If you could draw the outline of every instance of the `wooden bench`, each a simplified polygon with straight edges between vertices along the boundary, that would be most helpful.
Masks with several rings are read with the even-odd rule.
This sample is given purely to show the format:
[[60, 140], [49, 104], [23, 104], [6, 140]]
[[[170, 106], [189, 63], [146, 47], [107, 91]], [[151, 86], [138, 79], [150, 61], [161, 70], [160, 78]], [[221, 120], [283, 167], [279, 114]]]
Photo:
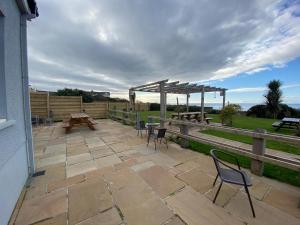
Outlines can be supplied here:
[[280, 127], [282, 123], [283, 122], [276, 121], [278, 122], [275, 122], [271, 125], [274, 127]]
[[210, 124], [210, 121], [214, 119], [212, 118], [208, 118], [210, 117], [206, 118], [205, 119], [207, 124]]
[[96, 125], [97, 123], [94, 119], [90, 118], [88, 118], [89, 123], [93, 124], [91, 125]]
[[70, 132], [72, 127], [70, 123], [71, 122], [65, 121], [67, 122], [63, 122], [63, 126], [61, 127], [65, 128], [66, 131], [64, 132], [69, 133]]

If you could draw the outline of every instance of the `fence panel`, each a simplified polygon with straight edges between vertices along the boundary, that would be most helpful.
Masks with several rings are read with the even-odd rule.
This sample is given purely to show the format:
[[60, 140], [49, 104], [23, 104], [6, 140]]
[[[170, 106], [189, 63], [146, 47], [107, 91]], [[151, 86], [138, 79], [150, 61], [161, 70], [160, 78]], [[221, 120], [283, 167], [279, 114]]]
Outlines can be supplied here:
[[108, 103], [106, 102], [93, 102], [91, 103], [83, 103], [83, 112], [85, 112], [90, 116], [95, 119], [102, 119], [107, 118], [108, 114]]
[[50, 96], [49, 99], [49, 103], [50, 109], [53, 113], [54, 120], [56, 121], [65, 119], [69, 117], [71, 113], [77, 113], [81, 112], [82, 101], [80, 96]]
[[[48, 117], [50, 111], [52, 111], [53, 115], [55, 121], [59, 121], [65, 119], [69, 117], [71, 113], [76, 113], [84, 111], [92, 117], [96, 119], [108, 118], [108, 110], [129, 110], [129, 102], [100, 102], [86, 103], [82, 103], [82, 98], [79, 96], [49, 96], [48, 93], [32, 92], [30, 94], [31, 110], [32, 116], [39, 116], [44, 118]], [[149, 103], [136, 103], [136, 111], [149, 111]]]
[[47, 104], [48, 93], [38, 93], [32, 92], [34, 93], [30, 93], [30, 97], [31, 111], [32, 116], [47, 117], [48, 115], [48, 102]]

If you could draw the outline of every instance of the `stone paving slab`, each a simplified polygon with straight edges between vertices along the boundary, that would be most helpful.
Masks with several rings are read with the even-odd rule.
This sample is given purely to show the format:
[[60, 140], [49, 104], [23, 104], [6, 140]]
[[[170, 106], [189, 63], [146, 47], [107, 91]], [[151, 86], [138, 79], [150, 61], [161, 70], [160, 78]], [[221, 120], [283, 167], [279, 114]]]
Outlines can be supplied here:
[[200, 167], [200, 164], [194, 161], [195, 160], [190, 160], [188, 161], [187, 161], [176, 166], [177, 171], [178, 169], [182, 174], [182, 172], [186, 172], [196, 168]]
[[188, 184], [197, 191], [203, 194], [204, 193], [210, 190], [213, 186], [214, 178], [208, 175], [198, 168], [197, 168], [195, 169], [194, 169], [185, 173], [182, 173], [177, 176], [178, 178]]
[[94, 159], [100, 158], [115, 154], [111, 149], [107, 148], [103, 148], [103, 149], [95, 151], [92, 151], [91, 154]]
[[140, 171], [139, 174], [152, 188], [161, 198], [164, 198], [183, 188], [185, 186], [184, 183], [179, 180], [173, 176], [165, 169], [159, 166], [154, 166], [147, 169]]
[[79, 163], [86, 161], [92, 160], [92, 157], [90, 153], [82, 153], [84, 154], [80, 154], [67, 157], [67, 165], [71, 165]]
[[245, 193], [239, 192], [224, 208], [229, 211], [234, 217], [239, 218], [247, 224], [260, 225], [271, 225], [269, 224], [276, 225], [295, 225], [300, 224], [300, 220], [296, 219], [296, 218], [265, 203], [252, 198], [253, 203], [256, 214], [256, 218], [253, 218], [252, 215], [248, 199]]
[[88, 148], [93, 148], [105, 146], [105, 144], [101, 139], [101, 141], [89, 144], [87, 144]]
[[75, 146], [69, 146], [68, 144], [67, 149], [67, 156], [78, 155], [78, 154], [89, 153], [89, 151], [88, 147], [84, 144], [80, 144]]
[[240, 225], [245, 224], [226, 213], [222, 208], [215, 205], [209, 200], [205, 197], [189, 187], [185, 187], [182, 191], [178, 192], [174, 195], [166, 199], [168, 206], [172, 208], [187, 224], [192, 225]]
[[102, 139], [99, 137], [89, 137], [85, 138], [85, 140], [86, 144], [90, 144], [95, 143], [102, 142]]
[[121, 210], [122, 213], [126, 222], [131, 225], [151, 225], [162, 224], [173, 216], [173, 214], [151, 189], [143, 179], [136, 174], [127, 169], [122, 169], [124, 170], [119, 170], [107, 175], [105, 175], [105, 179], [109, 182], [112, 192], [114, 198], [116, 203]]
[[85, 220], [98, 214], [112, 207], [113, 205], [112, 198], [109, 192], [103, 179], [98, 178], [96, 179], [91, 179], [87, 181], [70, 187], [69, 190], [69, 214], [68, 216], [70, 225], [73, 225]]
[[269, 191], [271, 187], [271, 186], [260, 180], [256, 179], [252, 179], [252, 182], [253, 186], [249, 187], [250, 195], [259, 200], [263, 200], [265, 196]]
[[145, 161], [147, 162], [140, 163], [133, 166], [131, 168], [133, 171], [138, 172], [152, 167], [155, 166], [154, 162], [150, 161]]
[[45, 220], [51, 218], [58, 216], [59, 214], [66, 213], [68, 209], [67, 190], [60, 190], [46, 195], [41, 197], [39, 197], [24, 201], [18, 215], [17, 219], [15, 223], [17, 225], [27, 225]]
[[96, 164], [98, 169], [104, 168], [105, 167], [112, 166], [116, 164], [121, 163], [121, 161], [119, 157], [118, 157], [114, 154], [112, 155], [111, 155], [104, 157], [96, 159], [95, 158], [95, 162]]
[[119, 153], [125, 151], [132, 150], [130, 149], [132, 148], [125, 143], [121, 142], [119, 143], [115, 143], [108, 146], [116, 153]]
[[[223, 183], [222, 188], [221, 188], [217, 198], [215, 204], [224, 207], [240, 190], [240, 186], [229, 185], [225, 183]], [[218, 181], [215, 186], [205, 194], [211, 201], [213, 201], [220, 183]]]
[[171, 168], [180, 163], [177, 162], [177, 161], [165, 154], [160, 152], [158, 152], [154, 154], [150, 154], [143, 157], [141, 159], [153, 161], [156, 164], [164, 167], [168, 167]]
[[66, 167], [67, 175], [68, 178], [74, 176], [85, 173], [89, 171], [96, 170], [97, 168], [97, 167], [96, 163], [92, 160], [91, 161], [87, 161], [80, 163], [69, 166]]
[[299, 195], [295, 195], [284, 191], [278, 190], [273, 188], [266, 196], [263, 201], [283, 211], [300, 219], [300, 208], [298, 207], [300, 199], [300, 197]]
[[161, 149], [160, 151], [166, 154], [177, 161], [178, 163], [179, 164], [196, 158], [198, 153], [192, 152], [191, 150], [185, 149], [179, 150], [172, 148], [168, 148], [170, 149]]
[[61, 214], [55, 217], [48, 219], [45, 220], [34, 224], [35, 225], [66, 225], [67, 223], [67, 213], [62, 213], [64, 214]]
[[47, 188], [47, 192], [51, 192], [57, 189], [68, 187], [75, 184], [80, 183], [86, 180], [84, 175], [76, 175], [78, 176], [73, 176], [73, 177], [62, 180], [52, 182], [48, 184]]
[[64, 163], [66, 160], [66, 154], [59, 154], [61, 155], [57, 155], [41, 159], [38, 162], [37, 160], [37, 164], [36, 167], [38, 168], [45, 167], [51, 165], [62, 163]]
[[62, 143], [63, 144], [51, 145], [46, 147], [44, 155], [47, 157], [53, 156], [57, 155], [66, 154], [66, 144]]
[[185, 225], [187, 224], [183, 222], [179, 217], [175, 215], [176, 216], [172, 217], [169, 221], [164, 224], [165, 225]]
[[102, 213], [97, 214], [97, 215], [90, 218], [84, 221], [79, 223], [78, 225], [120, 225], [122, 222], [122, 220], [116, 208], [114, 206], [113, 208], [106, 211]]

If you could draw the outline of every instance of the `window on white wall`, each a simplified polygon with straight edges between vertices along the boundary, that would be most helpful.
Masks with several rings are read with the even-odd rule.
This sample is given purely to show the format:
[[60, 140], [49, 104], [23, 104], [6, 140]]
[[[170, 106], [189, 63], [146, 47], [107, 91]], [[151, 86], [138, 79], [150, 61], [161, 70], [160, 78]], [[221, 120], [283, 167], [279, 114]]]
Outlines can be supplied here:
[[0, 52], [0, 123], [5, 122], [7, 118], [7, 110], [6, 95], [5, 78], [4, 59], [5, 52], [4, 43], [4, 16], [0, 9]]

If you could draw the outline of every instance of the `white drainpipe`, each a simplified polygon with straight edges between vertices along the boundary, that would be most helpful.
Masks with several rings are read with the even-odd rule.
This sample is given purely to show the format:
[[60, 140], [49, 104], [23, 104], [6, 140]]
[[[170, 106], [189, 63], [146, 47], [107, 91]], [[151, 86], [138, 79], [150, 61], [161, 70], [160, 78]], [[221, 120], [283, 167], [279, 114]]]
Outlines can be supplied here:
[[23, 105], [24, 119], [24, 123], [26, 139], [26, 146], [27, 156], [28, 172], [29, 178], [31, 177], [35, 170], [34, 156], [33, 145], [32, 136], [31, 117], [29, 97], [29, 90], [28, 69], [27, 46], [27, 16], [23, 14], [22, 16], [21, 14], [20, 31], [20, 36], [21, 56], [20, 54], [21, 59], [22, 81], [22, 87]]

